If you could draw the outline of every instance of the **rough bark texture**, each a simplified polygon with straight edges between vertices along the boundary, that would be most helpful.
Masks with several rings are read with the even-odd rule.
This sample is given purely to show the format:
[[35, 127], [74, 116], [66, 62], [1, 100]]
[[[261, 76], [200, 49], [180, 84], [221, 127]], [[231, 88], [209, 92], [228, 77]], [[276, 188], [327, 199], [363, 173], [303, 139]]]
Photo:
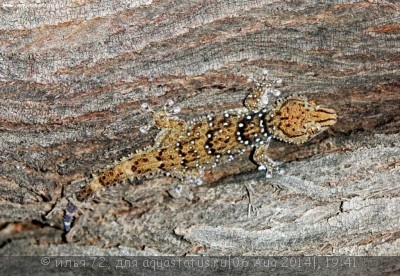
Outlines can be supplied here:
[[[130, 1], [10, 1], [1, 1], [0, 14], [0, 255], [67, 255], [71, 254], [130, 255], [166, 254], [245, 255], [399, 255], [400, 239], [400, 7], [399, 1], [263, 1], [259, 0], [213, 1]], [[181, 117], [187, 119], [213, 112], [241, 106], [250, 86], [246, 78], [260, 73], [264, 67], [284, 80], [283, 95], [303, 94], [338, 111], [339, 120], [331, 131], [300, 147], [274, 141], [271, 146], [271, 157], [286, 162], [286, 174], [266, 180], [246, 156], [212, 173], [212, 184], [199, 187], [183, 185], [181, 194], [174, 193], [179, 181], [165, 177], [145, 181], [140, 185], [125, 183], [101, 192], [78, 217], [71, 233], [64, 238], [62, 227], [62, 212], [55, 212], [51, 220], [44, 217], [61, 198], [68, 196], [82, 184], [85, 178], [133, 151], [151, 144], [158, 130], [153, 128], [145, 135], [138, 129], [151, 122], [151, 117], [138, 109], [144, 101], [157, 110], [170, 98], [181, 108]]]

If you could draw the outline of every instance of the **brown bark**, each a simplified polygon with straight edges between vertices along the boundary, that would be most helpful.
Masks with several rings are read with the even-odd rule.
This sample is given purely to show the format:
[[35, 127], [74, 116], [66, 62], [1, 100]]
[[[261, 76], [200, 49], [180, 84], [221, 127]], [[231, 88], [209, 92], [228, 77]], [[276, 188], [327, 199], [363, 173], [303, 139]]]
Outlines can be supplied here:
[[[400, 15], [398, 1], [368, 1], [351, 4], [344, 0], [322, 5], [317, 1], [120, 1], [116, 8], [114, 1], [75, 1], [64, 7], [65, 0], [48, 3], [1, 4], [0, 13], [0, 130], [0, 251], [1, 255], [52, 254], [153, 254], [258, 255], [399, 255], [400, 241], [400, 157], [399, 141], [400, 119]], [[209, 113], [241, 106], [251, 84], [246, 81], [251, 74], [259, 74], [264, 67], [284, 80], [283, 95], [303, 94], [338, 111], [339, 120], [331, 131], [300, 147], [277, 142], [271, 144], [271, 157], [285, 162], [286, 174], [266, 180], [246, 156], [212, 173], [213, 185], [195, 187], [182, 185], [182, 195], [176, 195], [174, 188], [180, 181], [163, 177], [146, 181], [139, 185], [122, 184], [102, 192], [77, 219], [67, 244], [63, 238], [61, 211], [48, 220], [44, 217], [60, 198], [70, 195], [87, 177], [131, 152], [151, 144], [158, 130], [153, 128], [146, 135], [140, 132], [139, 127], [150, 123], [151, 117], [138, 109], [146, 101], [156, 110], [170, 98], [181, 107], [180, 118], [189, 119]]]

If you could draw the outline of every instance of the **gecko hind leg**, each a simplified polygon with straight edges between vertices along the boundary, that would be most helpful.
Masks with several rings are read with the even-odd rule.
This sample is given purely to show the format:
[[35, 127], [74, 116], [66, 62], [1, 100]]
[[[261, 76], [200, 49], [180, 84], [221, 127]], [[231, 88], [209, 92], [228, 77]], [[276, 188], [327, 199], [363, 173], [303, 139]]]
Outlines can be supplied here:
[[68, 203], [68, 200], [65, 198], [59, 198], [56, 202], [52, 209], [45, 215], [45, 219], [47, 220], [51, 220], [54, 214], [59, 213], [64, 211]]
[[181, 171], [175, 170], [171, 171], [167, 171], [166, 174], [169, 176], [171, 176], [179, 179], [186, 184], [193, 184], [197, 186], [200, 186], [204, 184], [204, 177], [205, 171], [202, 169], [193, 169], [195, 168], [187, 170]]
[[254, 82], [256, 87], [252, 91], [246, 98], [244, 104], [247, 109], [254, 111], [259, 111], [267, 105], [269, 101], [268, 94], [272, 94], [276, 97], [280, 95], [281, 91], [275, 88], [282, 87], [282, 79], [276, 78], [269, 78], [269, 70], [263, 70], [263, 77], [259, 80], [253, 78], [249, 78], [249, 81]]
[[271, 137], [269, 137], [265, 144], [261, 145], [262, 146], [257, 147], [253, 155], [253, 159], [258, 165], [258, 169], [261, 170], [265, 170], [266, 172], [265, 178], [272, 178], [273, 173], [276, 172], [281, 175], [285, 172], [283, 168], [281, 167], [282, 163], [280, 162], [275, 161], [268, 156], [267, 151]]

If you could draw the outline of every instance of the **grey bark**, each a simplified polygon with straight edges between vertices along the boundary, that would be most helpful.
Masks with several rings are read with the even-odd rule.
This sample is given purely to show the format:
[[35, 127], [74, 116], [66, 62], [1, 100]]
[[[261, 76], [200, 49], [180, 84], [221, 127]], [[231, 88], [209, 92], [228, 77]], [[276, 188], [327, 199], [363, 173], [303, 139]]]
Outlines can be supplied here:
[[[68, 255], [72, 254], [125, 255], [167, 254], [242, 255], [398, 255], [400, 246], [400, 108], [400, 22], [398, 1], [226, 1], [111, 1], [18, 1], [2, 1], [0, 9], [0, 255]], [[170, 98], [181, 108], [180, 117], [188, 120], [212, 112], [239, 107], [250, 88], [247, 78], [260, 73], [264, 67], [284, 80], [283, 95], [302, 94], [338, 111], [339, 121], [331, 130], [301, 147], [275, 142], [271, 145], [271, 157], [285, 162], [286, 174], [267, 180], [246, 157], [212, 172], [211, 184], [199, 187], [183, 185], [181, 194], [176, 193], [177, 180], [162, 177], [145, 181], [139, 185], [126, 183], [103, 191], [83, 209], [66, 241], [62, 229], [62, 212], [55, 212], [51, 219], [44, 217], [61, 199], [71, 195], [91, 174], [136, 150], [151, 144], [158, 131], [154, 127], [145, 135], [138, 130], [151, 122], [151, 117], [139, 110], [144, 101], [157, 110]]]

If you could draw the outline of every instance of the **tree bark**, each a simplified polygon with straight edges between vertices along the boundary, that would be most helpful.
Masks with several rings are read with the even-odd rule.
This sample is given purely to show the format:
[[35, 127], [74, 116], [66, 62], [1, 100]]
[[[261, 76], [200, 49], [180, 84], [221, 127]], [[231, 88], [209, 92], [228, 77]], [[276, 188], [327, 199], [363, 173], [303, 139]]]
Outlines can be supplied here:
[[[400, 65], [400, 4], [396, 1], [329, 1], [326, 5], [318, 1], [101, 1], [2, 2], [0, 10], [0, 194], [0, 255], [46, 255], [95, 254], [135, 255], [158, 254], [180, 255], [191, 254], [216, 255], [398, 255], [400, 246]], [[84, 183], [84, 179], [132, 152], [150, 145], [158, 131], [153, 126], [147, 134], [140, 133], [140, 128], [151, 123], [151, 116], [139, 109], [145, 101], [154, 109], [159, 109], [171, 98], [181, 109], [179, 117], [188, 120], [213, 112], [240, 107], [252, 84], [246, 81], [251, 76], [260, 74], [264, 68], [284, 80], [283, 95], [301, 94], [338, 111], [339, 121], [330, 131], [301, 146], [273, 142], [270, 149], [271, 158], [285, 162], [286, 174], [267, 179], [246, 156], [212, 172], [210, 184], [194, 188], [164, 176], [132, 184], [124, 183], [103, 191], [88, 203], [74, 223], [73, 231], [65, 237], [62, 228], [62, 210], [46, 220], [46, 215], [61, 199], [69, 196]], [[176, 193], [178, 185], [183, 192]]]

